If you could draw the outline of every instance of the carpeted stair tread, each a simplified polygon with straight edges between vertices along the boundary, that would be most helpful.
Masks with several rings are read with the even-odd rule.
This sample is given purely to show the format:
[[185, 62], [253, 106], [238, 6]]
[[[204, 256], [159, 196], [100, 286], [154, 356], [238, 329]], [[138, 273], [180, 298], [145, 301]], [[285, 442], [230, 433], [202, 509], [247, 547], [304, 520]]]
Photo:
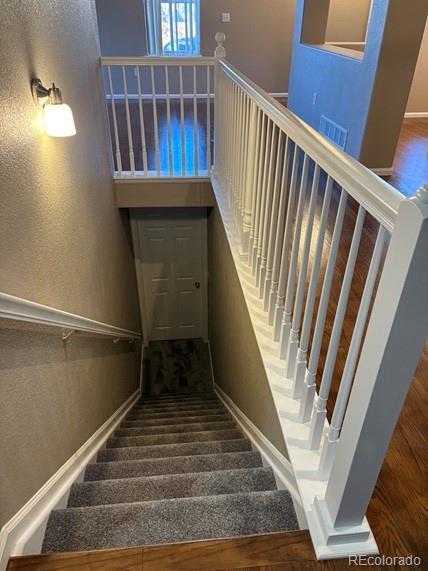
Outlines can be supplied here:
[[124, 428], [160, 426], [164, 426], [178, 424], [190, 424], [194, 423], [217, 422], [232, 420], [231, 414], [226, 413], [222, 413], [214, 415], [208, 415], [177, 417], [171, 417], [156, 419], [124, 420], [119, 427]]
[[221, 403], [217, 396], [213, 395], [214, 396], [204, 396], [182, 399], [160, 399], [156, 401], [148, 400], [140, 401], [135, 404], [135, 408], [149, 408], [168, 407], [172, 407], [181, 405], [206, 404]]
[[70, 508], [53, 511], [50, 515], [42, 548], [43, 553], [126, 547], [151, 544], [157, 544], [240, 536], [298, 529], [296, 518], [290, 494], [286, 491], [265, 491], [248, 493], [198, 497], [80, 508]]
[[137, 502], [188, 497], [196, 497], [236, 493], [243, 493], [272, 490], [276, 489], [275, 479], [271, 468], [253, 468], [249, 469], [225, 470], [216, 471], [167, 475], [77, 483], [72, 486], [68, 502], [68, 507], [75, 507]]
[[235, 439], [244, 438], [243, 433], [237, 429], [228, 429], [224, 430], [220, 430], [195, 432], [159, 434], [143, 436], [110, 438], [108, 439], [106, 444], [107, 448], [113, 448], [131, 446], [142, 446], [160, 444], [169, 444], [189, 442], [194, 442]]
[[207, 398], [205, 399], [213, 398], [218, 399], [217, 395], [213, 392], [206, 392], [204, 393], [198, 393], [176, 394], [167, 394], [153, 397], [149, 396], [145, 396], [138, 400], [136, 404], [152, 403], [172, 401], [184, 401], [201, 398]]
[[114, 432], [114, 437], [121, 437], [140, 436], [158, 434], [196, 432], [218, 430], [235, 429], [236, 425], [234, 421], [230, 420], [219, 422], [192, 423], [158, 426], [142, 427], [124, 428], [120, 427]]
[[115, 462], [115, 461], [152, 458], [159, 458], [208, 454], [213, 454], [225, 452], [246, 451], [251, 451], [252, 447], [250, 441], [244, 437], [239, 439], [206, 441], [202, 442], [192, 442], [172, 444], [166, 444], [147, 446], [133, 446], [118, 448], [110, 448], [99, 451], [97, 458], [97, 462]]
[[133, 413], [132, 411], [125, 417], [124, 421], [147, 420], [154, 420], [163, 419], [178, 418], [201, 415], [207, 416], [211, 416], [228, 413], [224, 407], [217, 407], [212, 409], [194, 410], [173, 411], [169, 412], [155, 413]]
[[199, 411], [216, 409], [221, 410], [225, 410], [225, 407], [218, 402], [213, 403], [185, 404], [179, 404], [169, 407], [165, 406], [155, 407], [144, 407], [133, 409], [130, 411], [129, 415], [156, 414], [164, 413], [185, 412]]
[[[127, 460], [116, 459], [116, 461], [106, 461], [100, 460], [96, 463], [87, 465], [84, 478], [85, 481], [93, 481], [141, 477], [146, 476], [195, 472], [205, 472], [232, 469], [263, 467], [260, 453], [251, 451], [251, 448], [236, 448], [236, 450], [229, 450], [227, 446], [220, 446], [223, 443], [211, 443], [219, 445], [217, 447], [212, 446], [204, 453], [167, 457], [144, 458], [138, 459], [134, 458]], [[245, 440], [240, 440], [238, 444], [247, 444]]]

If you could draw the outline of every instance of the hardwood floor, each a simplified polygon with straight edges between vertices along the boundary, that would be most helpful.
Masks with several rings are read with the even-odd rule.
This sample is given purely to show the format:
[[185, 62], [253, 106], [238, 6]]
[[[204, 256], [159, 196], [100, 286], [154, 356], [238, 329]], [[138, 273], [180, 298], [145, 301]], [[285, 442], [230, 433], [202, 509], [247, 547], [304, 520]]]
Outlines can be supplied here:
[[406, 196], [413, 196], [418, 188], [423, 184], [428, 184], [428, 118], [412, 118], [408, 119], [404, 119], [397, 147], [393, 166], [394, 172], [392, 176], [386, 178], [387, 181]]

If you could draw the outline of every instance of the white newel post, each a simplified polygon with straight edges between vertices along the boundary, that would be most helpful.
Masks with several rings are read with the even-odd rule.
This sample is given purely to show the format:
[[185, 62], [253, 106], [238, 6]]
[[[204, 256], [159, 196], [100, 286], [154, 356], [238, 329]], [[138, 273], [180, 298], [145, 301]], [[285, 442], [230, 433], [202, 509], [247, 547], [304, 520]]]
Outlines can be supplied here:
[[[220, 71], [218, 62], [216, 62], [214, 74], [214, 165], [213, 172], [216, 177], [219, 171], [218, 156], [218, 144], [220, 139], [219, 135], [220, 123], [219, 98], [220, 80], [219, 82]], [[214, 52], [214, 56], [218, 59], [222, 59], [226, 57], [226, 52], [223, 44], [226, 38], [225, 33], [217, 32], [215, 38], [217, 45]]]
[[226, 35], [222, 32], [217, 32], [215, 36], [215, 40], [217, 44], [217, 45], [214, 52], [214, 56], [218, 59], [225, 59], [226, 57], [226, 51], [224, 45], [223, 45], [226, 39]]
[[255, 166], [256, 144], [257, 116], [257, 106], [252, 99], [250, 105], [248, 139], [248, 147], [247, 156], [245, 162], [245, 172], [243, 177], [244, 185], [243, 194], [244, 192], [244, 205], [242, 234], [241, 238], [242, 256], [248, 260], [249, 246], [249, 240], [252, 222], [252, 205], [255, 181], [254, 180]]
[[395, 225], [357, 369], [351, 394], [324, 498], [317, 497], [314, 502], [314, 517], [327, 544], [347, 543], [364, 540], [368, 533], [365, 515], [379, 472], [414, 373], [428, 330], [428, 184], [418, 190], [417, 196], [401, 203]]

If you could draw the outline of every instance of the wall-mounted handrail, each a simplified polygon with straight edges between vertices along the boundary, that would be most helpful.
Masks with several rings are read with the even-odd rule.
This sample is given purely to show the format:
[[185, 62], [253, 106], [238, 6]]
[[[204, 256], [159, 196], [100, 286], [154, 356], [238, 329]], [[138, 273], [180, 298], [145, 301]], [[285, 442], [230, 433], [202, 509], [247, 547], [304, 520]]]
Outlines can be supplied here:
[[117, 339], [133, 341], [141, 339], [141, 334], [136, 332], [101, 322], [82, 316], [47, 306], [25, 299], [0, 292], [0, 318], [54, 327], [63, 330], [98, 335], [108, 336]]
[[224, 60], [220, 60], [218, 64], [223, 72], [253, 100], [257, 103], [258, 107], [309, 156], [384, 226], [389, 230], [393, 229], [400, 203], [405, 197], [394, 188], [352, 157], [331, 143], [314, 129], [282, 105], [255, 83]]

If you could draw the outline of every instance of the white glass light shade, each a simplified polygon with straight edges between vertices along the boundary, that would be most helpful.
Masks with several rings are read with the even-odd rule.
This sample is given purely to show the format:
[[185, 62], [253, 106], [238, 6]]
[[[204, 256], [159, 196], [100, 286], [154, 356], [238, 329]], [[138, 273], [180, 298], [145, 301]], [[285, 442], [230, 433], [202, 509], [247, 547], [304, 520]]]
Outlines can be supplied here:
[[46, 134], [53, 137], [68, 137], [76, 134], [76, 130], [73, 116], [71, 108], [66, 104], [54, 104], [46, 103], [43, 108], [43, 114], [45, 130]]

